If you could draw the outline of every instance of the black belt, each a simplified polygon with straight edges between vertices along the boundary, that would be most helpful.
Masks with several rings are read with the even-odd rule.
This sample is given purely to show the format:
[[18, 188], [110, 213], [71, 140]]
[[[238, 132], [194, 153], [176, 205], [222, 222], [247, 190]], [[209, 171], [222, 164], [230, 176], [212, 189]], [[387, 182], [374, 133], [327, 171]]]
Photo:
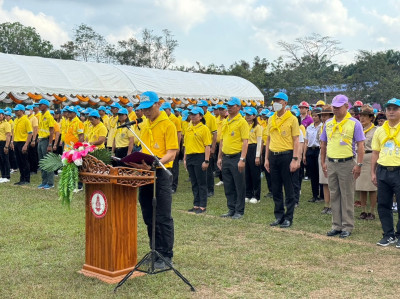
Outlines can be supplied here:
[[320, 149], [320, 147], [318, 146], [311, 146], [313, 147], [308, 147], [308, 149], [313, 149], [311, 150]]
[[400, 170], [400, 166], [383, 166], [378, 164], [379, 167], [388, 171], [391, 172], [395, 171]]
[[366, 150], [365, 153], [372, 153], [374, 151], [370, 150]]
[[330, 162], [339, 163], [348, 161], [353, 159], [355, 157], [351, 156], [353, 157], [343, 158], [338, 158], [340, 159], [329, 158], [328, 156], [328, 161]]
[[289, 154], [293, 153], [293, 150], [287, 150], [289, 151], [275, 152], [271, 151], [269, 152], [273, 155], [280, 155]]
[[241, 152], [234, 154], [222, 154], [225, 156], [223, 157], [232, 158], [236, 157], [241, 154]]

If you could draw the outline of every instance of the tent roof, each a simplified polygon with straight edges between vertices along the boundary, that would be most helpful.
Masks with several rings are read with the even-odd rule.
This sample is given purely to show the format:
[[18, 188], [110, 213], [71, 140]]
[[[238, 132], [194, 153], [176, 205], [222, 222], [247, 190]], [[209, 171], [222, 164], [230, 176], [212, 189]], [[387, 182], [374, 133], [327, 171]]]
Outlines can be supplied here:
[[264, 97], [258, 88], [250, 82], [242, 78], [233, 76], [213, 75], [136, 67], [129, 66], [84, 62], [7, 54], [0, 53], [0, 92], [51, 94], [102, 96], [134, 96], [148, 90], [156, 91], [160, 97], [191, 98], [213, 98], [226, 99], [234, 96], [244, 100], [262, 101]]

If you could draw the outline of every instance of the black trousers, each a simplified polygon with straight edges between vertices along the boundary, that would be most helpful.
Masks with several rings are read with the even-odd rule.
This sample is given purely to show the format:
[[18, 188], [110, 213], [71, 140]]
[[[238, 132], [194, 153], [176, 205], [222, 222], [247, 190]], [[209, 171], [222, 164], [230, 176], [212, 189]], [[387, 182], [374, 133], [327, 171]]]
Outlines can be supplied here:
[[13, 169], [18, 169], [18, 166], [16, 158], [15, 150], [12, 150], [10, 147], [9, 149], [9, 158], [10, 168]]
[[307, 150], [306, 155], [306, 159], [307, 165], [306, 165], [308, 177], [310, 178], [311, 182], [311, 186], [313, 198], [317, 198], [318, 197], [320, 193], [319, 180], [319, 168], [318, 161], [320, 149], [318, 148], [314, 148], [314, 149], [309, 147]]
[[35, 145], [33, 148], [30, 144], [28, 147], [28, 157], [29, 161], [30, 171], [31, 172], [37, 173], [39, 165], [38, 148], [38, 141], [37, 137], [35, 141]]
[[179, 178], [179, 155], [176, 155], [176, 156], [173, 162], [172, 172], [173, 176], [172, 186], [172, 190], [175, 191], [177, 190]]
[[[295, 205], [295, 195], [293, 183], [293, 178], [296, 179], [296, 173], [290, 173], [290, 164], [292, 160], [293, 155], [292, 153], [280, 155], [273, 155], [270, 152], [269, 158], [269, 162], [272, 186], [273, 199], [275, 205], [274, 210], [274, 214], [276, 219], [284, 219], [293, 222], [293, 217]], [[284, 201], [282, 186], [285, 190], [285, 204]], [[285, 210], [285, 205], [286, 207], [286, 213]]]
[[4, 178], [10, 179], [10, 171], [9, 154], [5, 154], [4, 152], [4, 148], [6, 144], [6, 141], [0, 141], [0, 161], [1, 177]]
[[229, 211], [244, 215], [245, 203], [245, 171], [239, 172], [238, 169], [238, 164], [240, 157], [241, 153], [235, 154], [237, 155], [229, 156], [223, 155], [222, 164], [222, 175], [224, 179], [224, 189], [225, 195], [227, 199], [227, 204]]
[[262, 164], [261, 169], [264, 173], [267, 183], [268, 191], [272, 193], [272, 189], [271, 174], [266, 170], [264, 166], [265, 158], [265, 151], [263, 151], [262, 156]]
[[[115, 148], [115, 156], [122, 159], [128, 155], [128, 147], [123, 147], [119, 148]], [[114, 167], [119, 166], [126, 166], [123, 162], [117, 161], [112, 161], [112, 164]]]
[[394, 231], [394, 223], [392, 207], [393, 205], [393, 195], [397, 196], [396, 197], [397, 205], [400, 206], [400, 170], [393, 171], [389, 171], [385, 169], [378, 165], [376, 173], [377, 176], [378, 188], [377, 194], [378, 204], [377, 208], [383, 231], [383, 235], [388, 237], [392, 236], [400, 237], [400, 218], [398, 219], [396, 227], [396, 234]]
[[217, 163], [217, 159], [218, 161], [217, 157], [219, 152], [219, 144], [220, 146], [219, 141], [217, 144], [216, 142], [215, 157], [214, 162], [215, 176], [219, 178], [221, 182], [222, 181], [223, 181], [222, 175], [222, 171], [218, 168]]
[[188, 154], [186, 157], [186, 166], [188, 171], [192, 186], [192, 190], [194, 198], [193, 206], [201, 207], [206, 208], [207, 206], [207, 181], [206, 176], [207, 172], [202, 170], [202, 164], [205, 159], [205, 153], [199, 153], [197, 154]]
[[292, 173], [292, 180], [294, 192], [295, 204], [299, 204], [301, 187], [300, 170], [301, 169], [297, 169], [296, 171]]
[[25, 143], [24, 141], [20, 142], [14, 142], [14, 149], [16, 158], [20, 173], [20, 182], [30, 182], [30, 169], [28, 157], [28, 152], [22, 153], [22, 149]]
[[[157, 201], [156, 212], [156, 224], [155, 247], [156, 250], [165, 257], [173, 257], [174, 233], [174, 222], [171, 214], [172, 196], [171, 192], [172, 178], [162, 169], [156, 169], [156, 197]], [[153, 188], [153, 184], [150, 185], [146, 185], [139, 188], [139, 200], [141, 207], [144, 222], [146, 225], [151, 245], [152, 219], [152, 208]]]
[[213, 166], [215, 162], [213, 161], [215, 161], [214, 157], [215, 153], [214, 154], [210, 154], [209, 161], [209, 166], [207, 169], [207, 189], [209, 193], [214, 193], [214, 181]]
[[[255, 164], [257, 144], [249, 144], [247, 153], [246, 158], [245, 176], [246, 188], [246, 193], [245, 197], [250, 198], [255, 198], [260, 201], [261, 185], [261, 165], [257, 165]], [[261, 158], [260, 161], [261, 164]]]

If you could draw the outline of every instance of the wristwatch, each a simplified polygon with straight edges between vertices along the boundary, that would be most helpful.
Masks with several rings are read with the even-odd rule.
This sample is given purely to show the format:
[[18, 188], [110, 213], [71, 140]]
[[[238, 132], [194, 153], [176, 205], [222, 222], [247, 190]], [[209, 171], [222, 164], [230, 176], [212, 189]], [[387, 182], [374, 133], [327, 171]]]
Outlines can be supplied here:
[[361, 167], [363, 166], [363, 163], [357, 163], [358, 166]]
[[205, 160], [204, 163], [208, 164], [209, 162], [209, 160]]
[[245, 162], [245, 158], [242, 158], [241, 156], [240, 161], [241, 161]]
[[298, 157], [293, 157], [292, 159], [296, 161], [298, 160]]

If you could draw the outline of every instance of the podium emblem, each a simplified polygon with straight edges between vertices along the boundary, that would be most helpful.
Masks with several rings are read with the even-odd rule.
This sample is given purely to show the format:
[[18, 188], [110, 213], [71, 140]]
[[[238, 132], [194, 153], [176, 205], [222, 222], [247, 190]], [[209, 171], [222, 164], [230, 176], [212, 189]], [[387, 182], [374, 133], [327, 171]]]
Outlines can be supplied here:
[[91, 198], [90, 202], [92, 214], [97, 218], [102, 218], [106, 215], [108, 206], [106, 196], [101, 191], [95, 190], [91, 196]]

